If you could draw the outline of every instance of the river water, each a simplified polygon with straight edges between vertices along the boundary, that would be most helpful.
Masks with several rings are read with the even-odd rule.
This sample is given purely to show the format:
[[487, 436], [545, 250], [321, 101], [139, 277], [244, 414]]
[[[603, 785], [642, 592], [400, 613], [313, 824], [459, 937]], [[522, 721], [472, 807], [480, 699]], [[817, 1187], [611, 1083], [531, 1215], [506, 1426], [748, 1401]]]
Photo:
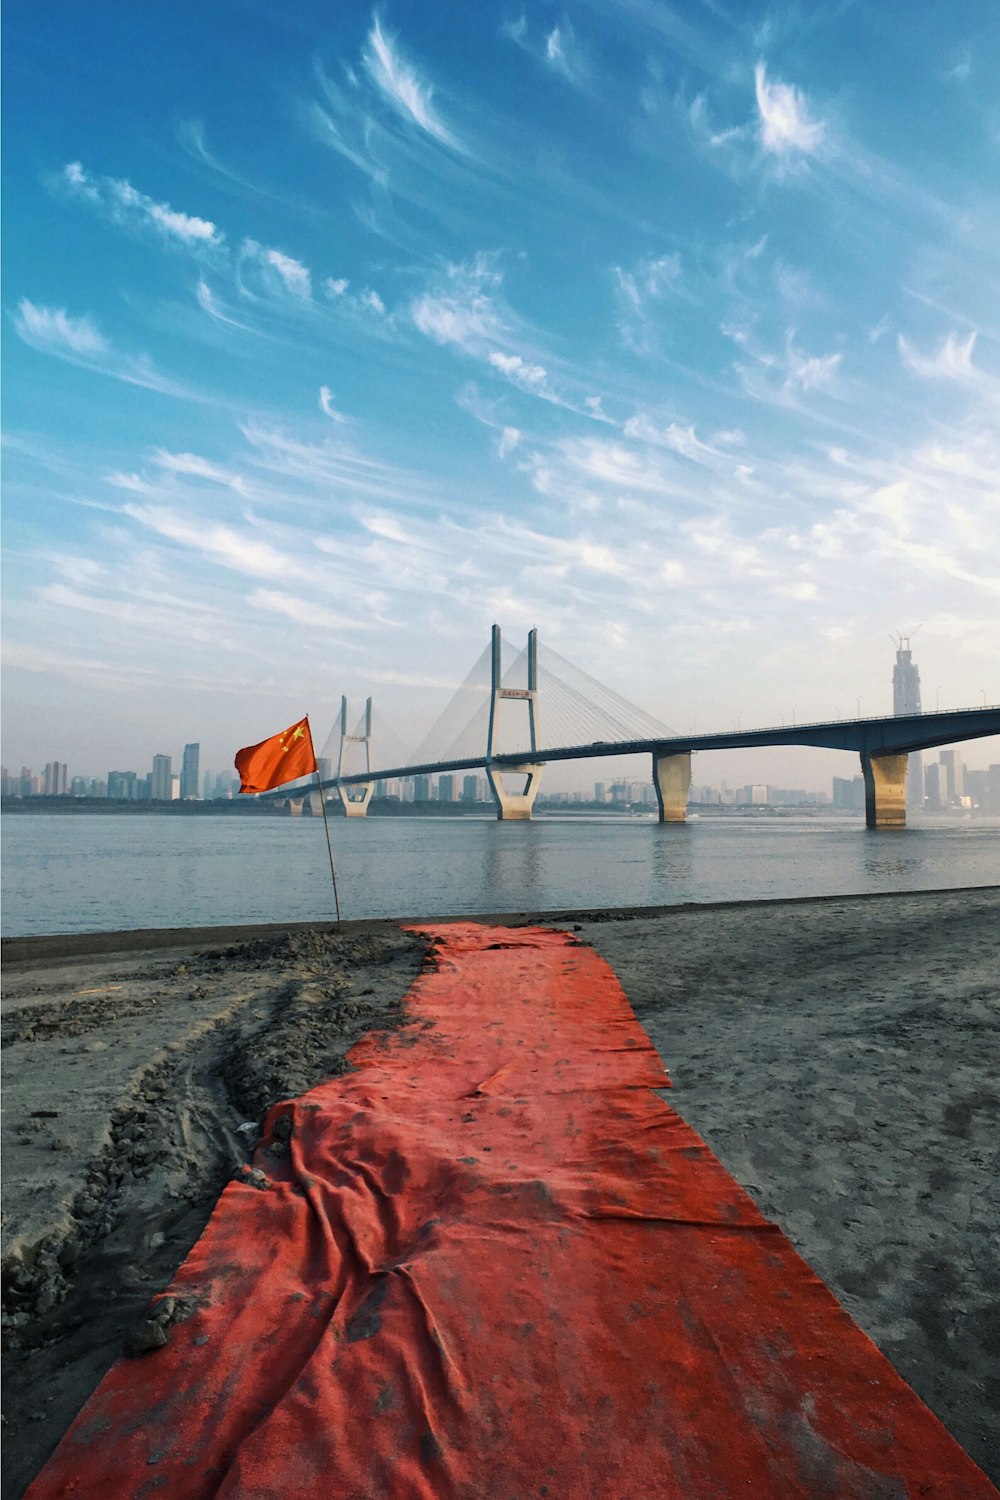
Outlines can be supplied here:
[[[1000, 884], [1000, 820], [934, 821], [899, 832], [869, 832], [860, 819], [829, 816], [704, 818], [665, 827], [648, 818], [592, 815], [539, 817], [529, 823], [501, 823], [492, 818], [378, 818], [331, 821], [343, 918], [461, 914], [629, 906], [953, 888]], [[320, 820], [213, 816], [12, 814], [4, 819], [2, 933], [12, 935], [329, 919], [334, 912], [325, 839]]]

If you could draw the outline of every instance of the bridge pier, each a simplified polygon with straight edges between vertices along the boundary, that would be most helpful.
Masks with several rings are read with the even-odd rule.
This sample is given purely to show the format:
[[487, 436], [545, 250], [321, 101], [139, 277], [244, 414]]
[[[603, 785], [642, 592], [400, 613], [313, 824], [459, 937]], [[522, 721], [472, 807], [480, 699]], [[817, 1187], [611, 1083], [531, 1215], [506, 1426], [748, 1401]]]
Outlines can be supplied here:
[[[531, 820], [532, 808], [539, 789], [543, 767], [541, 764], [524, 764], [515, 766], [505, 765], [502, 770], [487, 764], [486, 771], [497, 809], [497, 820]], [[520, 793], [509, 792], [503, 780], [506, 774], [522, 775], [528, 778], [524, 791]]]
[[[374, 789], [374, 782], [367, 782], [361, 785], [343, 786], [338, 788], [345, 816], [349, 817], [365, 817]], [[360, 797], [350, 795], [360, 792]]]
[[691, 752], [661, 754], [653, 752], [653, 779], [659, 810], [659, 822], [664, 823], [684, 823], [686, 819], [686, 808], [691, 779]]
[[906, 825], [906, 787], [908, 754], [904, 752], [877, 753], [861, 751], [861, 760], [865, 791], [866, 826], [875, 829], [903, 829]]

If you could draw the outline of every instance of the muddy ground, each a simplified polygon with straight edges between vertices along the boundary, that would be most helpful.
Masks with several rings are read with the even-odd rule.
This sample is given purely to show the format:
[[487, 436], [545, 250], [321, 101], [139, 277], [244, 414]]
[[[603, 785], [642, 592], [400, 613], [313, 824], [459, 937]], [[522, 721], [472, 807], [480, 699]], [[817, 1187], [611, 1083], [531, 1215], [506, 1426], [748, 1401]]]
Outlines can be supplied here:
[[356, 933], [297, 932], [208, 948], [73, 958], [5, 963], [3, 1038], [3, 1335], [3, 1491], [14, 1500], [40, 1467], [81, 1405], [139, 1324], [152, 1293], [166, 1285], [203, 1228], [224, 1185], [251, 1154], [266, 1108], [343, 1070], [346, 1050], [367, 1031], [399, 1024], [402, 997], [423, 963], [424, 943], [386, 923]]

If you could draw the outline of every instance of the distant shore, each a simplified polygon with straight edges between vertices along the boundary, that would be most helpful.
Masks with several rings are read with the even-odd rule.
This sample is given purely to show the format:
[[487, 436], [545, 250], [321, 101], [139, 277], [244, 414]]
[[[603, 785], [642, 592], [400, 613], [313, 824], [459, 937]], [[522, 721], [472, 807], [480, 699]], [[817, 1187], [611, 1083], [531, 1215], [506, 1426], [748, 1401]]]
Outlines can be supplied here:
[[[694, 1126], [994, 1481], [1000, 1476], [1000, 1441], [994, 1425], [998, 1372], [988, 1339], [1000, 1277], [997, 1178], [1000, 886], [965, 890], [621, 910], [510, 914], [478, 920], [565, 926], [608, 959], [673, 1076], [670, 1103]], [[371, 1028], [406, 1023], [400, 1002], [424, 958], [423, 944], [391, 922], [257, 926], [69, 935], [5, 940], [5, 1259], [8, 1272], [5, 1478], [15, 1496], [38, 1468], [155, 1293], [183, 1259], [234, 1166], [246, 1159], [261, 1110], [336, 1073], [354, 1040]]]
[[[39, 797], [0, 799], [0, 812], [22, 815], [53, 813], [72, 815], [90, 814], [192, 816], [218, 815], [287, 816], [284, 800], [259, 800], [253, 796], [211, 800], [135, 801], [82, 797]], [[394, 798], [373, 798], [368, 808], [368, 817], [416, 817], [429, 816], [493, 818], [497, 815], [491, 802], [403, 802]], [[831, 803], [760, 804], [691, 803], [688, 812], [703, 816], [829, 816], [861, 818], [862, 812], [832, 807]], [[540, 798], [536, 804], [537, 814], [577, 815], [648, 816], [656, 812], [653, 804], [623, 804], [611, 802], [565, 802]], [[331, 816], [345, 816], [337, 800], [331, 798], [327, 804]], [[291, 795], [305, 796], [309, 788]]]

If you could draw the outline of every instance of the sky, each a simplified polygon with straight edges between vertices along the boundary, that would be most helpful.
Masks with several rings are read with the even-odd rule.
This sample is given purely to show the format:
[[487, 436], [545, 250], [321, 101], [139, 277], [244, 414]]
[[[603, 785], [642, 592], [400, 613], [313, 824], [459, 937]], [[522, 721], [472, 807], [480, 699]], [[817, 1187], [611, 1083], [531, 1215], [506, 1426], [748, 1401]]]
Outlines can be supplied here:
[[[951, 6], [583, 0], [576, 4], [341, 5], [235, 0], [156, 6], [95, 2], [7, 7], [4, 283], [4, 765], [65, 761], [74, 775], [138, 768], [197, 739], [211, 768], [308, 712], [322, 741], [345, 693], [359, 712], [367, 695], [410, 744], [421, 738], [499, 624], [516, 647], [527, 631], [679, 732], [891, 712], [892, 634], [911, 635], [926, 709], [1000, 703], [1000, 53], [993, 0]], [[788, 751], [733, 759], [728, 778], [820, 787], [853, 759]], [[965, 746], [970, 765], [1000, 760], [997, 738]]]

